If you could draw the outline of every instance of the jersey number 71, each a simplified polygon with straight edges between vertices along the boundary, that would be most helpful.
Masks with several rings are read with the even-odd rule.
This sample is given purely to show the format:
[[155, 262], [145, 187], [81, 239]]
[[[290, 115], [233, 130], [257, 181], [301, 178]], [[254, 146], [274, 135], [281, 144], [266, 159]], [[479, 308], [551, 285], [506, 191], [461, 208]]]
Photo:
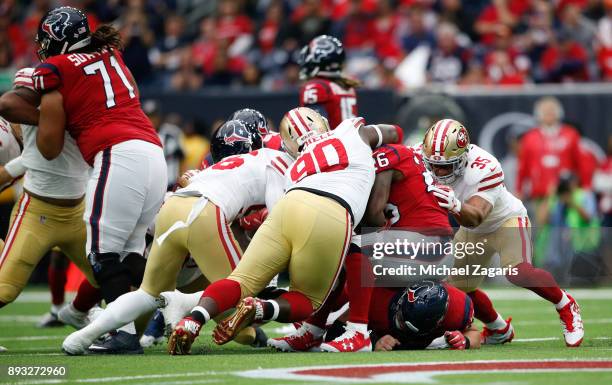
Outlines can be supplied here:
[[[90, 75], [96, 75], [98, 72], [102, 77], [106, 98], [106, 107], [111, 108], [116, 105], [113, 87], [110, 76], [105, 63], [102, 59], [83, 67], [85, 74]], [[110, 56], [110, 64], [113, 68], [121, 80], [123, 84], [128, 90], [130, 99], [135, 97], [134, 87], [131, 85], [121, 67], [114, 56]]]

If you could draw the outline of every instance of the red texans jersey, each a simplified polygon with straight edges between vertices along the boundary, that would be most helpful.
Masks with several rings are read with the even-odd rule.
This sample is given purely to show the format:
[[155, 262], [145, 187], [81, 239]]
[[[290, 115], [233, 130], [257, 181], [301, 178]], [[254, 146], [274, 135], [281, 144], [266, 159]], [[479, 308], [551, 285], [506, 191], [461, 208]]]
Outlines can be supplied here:
[[138, 92], [129, 81], [131, 75], [118, 50], [104, 51], [93, 53], [76, 53], [53, 56], [49, 58], [35, 69], [33, 76], [35, 88], [42, 93], [58, 90], [62, 95], [66, 119], [66, 129], [75, 140], [85, 160], [91, 165], [96, 154], [101, 151], [116, 144], [130, 140], [141, 140], [162, 146], [158, 136], [149, 120], [141, 109]]
[[354, 88], [345, 88], [334, 82], [324, 78], [313, 78], [305, 83], [300, 90], [300, 106], [310, 107], [316, 105], [320, 106], [325, 110], [331, 129], [335, 129], [342, 121], [351, 118], [357, 117], [357, 100], [356, 93]]
[[448, 303], [447, 310], [438, 328], [427, 335], [423, 336], [410, 335], [401, 331], [393, 324], [394, 314], [392, 314], [393, 305], [400, 297], [406, 289], [404, 288], [389, 288], [377, 287], [373, 290], [371, 303], [369, 311], [369, 326], [379, 338], [385, 335], [391, 335], [401, 342], [402, 348], [407, 349], [421, 349], [427, 347], [434, 339], [443, 335], [445, 331], [453, 331], [457, 330], [462, 332], [469, 328], [473, 322], [474, 310], [472, 301], [464, 292], [446, 283], [442, 283], [448, 293]]
[[410, 148], [400, 144], [382, 145], [373, 154], [377, 174], [387, 170], [395, 170], [403, 174], [403, 179], [392, 183], [386, 210], [391, 217], [391, 227], [410, 228], [422, 233], [441, 235], [452, 235], [452, 230], [449, 223], [447, 211], [440, 207], [433, 193], [427, 191], [428, 186], [434, 183], [432, 175], [426, 170], [421, 157]]

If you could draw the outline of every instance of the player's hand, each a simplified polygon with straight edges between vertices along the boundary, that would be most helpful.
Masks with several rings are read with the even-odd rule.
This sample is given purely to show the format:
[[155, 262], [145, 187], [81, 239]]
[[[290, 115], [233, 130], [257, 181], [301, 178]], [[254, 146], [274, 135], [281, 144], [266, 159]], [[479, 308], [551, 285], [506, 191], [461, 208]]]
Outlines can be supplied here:
[[456, 214], [460, 214], [462, 204], [456, 197], [453, 189], [447, 186], [441, 185], [429, 185], [428, 188], [428, 192], [432, 192], [436, 197], [438, 201], [439, 206], [446, 209], [452, 213]]
[[392, 351], [394, 347], [400, 344], [398, 340], [393, 337], [389, 335], [385, 335], [377, 341], [375, 347], [374, 351]]
[[446, 331], [444, 335], [445, 339], [449, 346], [451, 350], [465, 350], [467, 345], [466, 343], [466, 339], [462, 332], [458, 331]]
[[191, 183], [191, 179], [201, 171], [199, 170], [187, 170], [186, 172], [182, 174], [178, 181], [178, 185], [181, 187], [185, 187], [189, 185]]
[[239, 219], [239, 223], [241, 227], [246, 231], [254, 231], [258, 229], [260, 225], [264, 222], [268, 214], [267, 207], [259, 210], [252, 212], [245, 216]]

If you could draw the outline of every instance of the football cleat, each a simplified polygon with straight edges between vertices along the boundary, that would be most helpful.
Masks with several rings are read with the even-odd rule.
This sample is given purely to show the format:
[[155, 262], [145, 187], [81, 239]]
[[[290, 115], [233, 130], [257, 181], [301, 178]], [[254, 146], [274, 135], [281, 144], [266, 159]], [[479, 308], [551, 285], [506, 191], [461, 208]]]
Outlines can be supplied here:
[[74, 308], [74, 307], [71, 303], [61, 308], [57, 315], [58, 319], [65, 324], [73, 327], [78, 330], [88, 325], [89, 322], [88, 313], [81, 312]]
[[101, 343], [96, 342], [89, 347], [88, 351], [93, 354], [143, 354], [144, 352], [136, 334], [131, 334], [124, 331], [120, 331], [111, 334]]
[[42, 328], [60, 327], [64, 326], [64, 323], [60, 320], [58, 318], [58, 314], [54, 312], [48, 312], [42, 317], [37, 326], [37, 327]]
[[169, 338], [167, 349], [168, 353], [172, 355], [186, 355], [191, 353], [191, 347], [193, 343], [198, 336], [203, 325], [190, 316], [184, 318], [177, 324]]
[[2, 353], [8, 351], [8, 349], [3, 346], [0, 346], [0, 353]]
[[502, 329], [490, 329], [485, 326], [481, 334], [481, 339], [482, 343], [489, 345], [502, 344], [511, 342], [514, 337], [514, 330], [511, 324], [512, 316], [506, 320], [506, 327]]
[[323, 335], [316, 337], [315, 336], [310, 329], [309, 324], [303, 323], [297, 330], [283, 337], [268, 339], [267, 345], [278, 350], [286, 352], [307, 351], [320, 351], [319, 348], [323, 341]]
[[68, 355], [82, 355], [87, 352], [87, 348], [91, 345], [92, 341], [84, 336], [81, 331], [75, 331], [69, 335], [65, 338], [62, 344], [62, 350]]
[[154, 313], [154, 314], [147, 326], [140, 340], [140, 344], [143, 348], [147, 348], [151, 346], [156, 345], [164, 341], [164, 318], [162, 314], [159, 309]]
[[251, 297], [247, 297], [240, 302], [233, 314], [218, 323], [213, 332], [213, 340], [217, 345], [222, 345], [233, 340], [240, 331], [254, 322], [261, 321], [263, 318], [263, 308], [261, 300]]
[[579, 306], [572, 296], [566, 293], [570, 301], [568, 304], [558, 311], [563, 331], [566, 346], [571, 347], [578, 347], [582, 343], [584, 335], [583, 322], [582, 320]]
[[349, 322], [345, 328], [345, 332], [334, 340], [321, 344], [320, 349], [326, 352], [372, 352], [372, 343], [368, 333], [365, 334], [357, 330], [353, 324]]

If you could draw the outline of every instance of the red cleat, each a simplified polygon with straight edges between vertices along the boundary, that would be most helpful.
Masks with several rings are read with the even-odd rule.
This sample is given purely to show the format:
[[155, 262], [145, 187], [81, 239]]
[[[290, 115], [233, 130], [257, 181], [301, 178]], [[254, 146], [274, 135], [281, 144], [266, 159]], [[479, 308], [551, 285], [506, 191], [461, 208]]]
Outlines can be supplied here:
[[316, 338], [308, 324], [304, 323], [294, 332], [282, 337], [270, 339], [268, 340], [267, 345], [281, 351], [287, 352], [304, 351], [320, 351], [319, 347], [323, 341], [323, 336], [321, 335]]
[[578, 347], [582, 343], [584, 335], [583, 322], [581, 318], [580, 308], [572, 296], [566, 293], [566, 294], [570, 300], [570, 302], [560, 310], [557, 310], [559, 314], [566, 346], [571, 347]]
[[320, 345], [321, 351], [332, 352], [372, 352], [372, 343], [368, 333], [365, 334], [357, 330], [354, 325], [349, 322], [345, 328], [345, 332], [334, 340]]
[[191, 353], [191, 346], [199, 334], [202, 327], [200, 323], [189, 316], [188, 316], [179, 321], [179, 322], [174, 329], [170, 337], [169, 337], [167, 350], [170, 355], [186, 355]]
[[506, 320], [506, 327], [502, 329], [497, 329], [493, 330], [488, 328], [485, 326], [481, 334], [481, 339], [482, 343], [491, 345], [508, 343], [511, 342], [514, 337], [514, 330], [511, 324], [512, 316]]

